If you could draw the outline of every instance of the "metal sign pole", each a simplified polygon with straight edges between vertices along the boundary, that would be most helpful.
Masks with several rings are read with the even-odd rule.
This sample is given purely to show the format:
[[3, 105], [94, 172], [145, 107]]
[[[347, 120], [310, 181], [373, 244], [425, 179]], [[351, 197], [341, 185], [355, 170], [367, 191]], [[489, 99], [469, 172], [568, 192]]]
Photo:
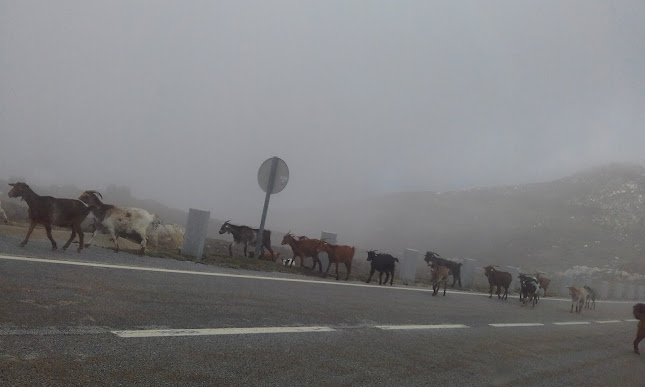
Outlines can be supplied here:
[[260, 257], [260, 252], [263, 245], [263, 237], [265, 222], [269, 204], [270, 196], [273, 190], [276, 171], [278, 163], [278, 157], [273, 157], [272, 159], [271, 170], [269, 178], [267, 190], [264, 203], [262, 215], [254, 252], [254, 256], [259, 259]]

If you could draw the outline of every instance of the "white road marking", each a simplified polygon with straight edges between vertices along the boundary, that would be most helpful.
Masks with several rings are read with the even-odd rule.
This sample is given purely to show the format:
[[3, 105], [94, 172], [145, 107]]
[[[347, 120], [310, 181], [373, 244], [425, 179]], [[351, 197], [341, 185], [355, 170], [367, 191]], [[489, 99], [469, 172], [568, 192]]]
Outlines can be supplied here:
[[[392, 286], [386, 287], [379, 285], [373, 285], [362, 283], [343, 282], [326, 280], [316, 280], [300, 279], [254, 275], [235, 274], [169, 269], [139, 266], [135, 266], [88, 262], [48, 259], [0, 254], [0, 259], [29, 262], [33, 262], [64, 265], [81, 266], [114, 269], [168, 273], [221, 277], [276, 281], [289, 282], [344, 286], [364, 287], [410, 291], [429, 292], [434, 291], [430, 288], [407, 286], [409, 287], [397, 286]], [[447, 294], [452, 294], [474, 296], [486, 296], [490, 293], [459, 291], [448, 291]], [[570, 299], [549, 297], [540, 300], [553, 301], [565, 301], [569, 303]], [[597, 303], [618, 303], [623, 304], [628, 303], [632, 305], [633, 301], [608, 301], [604, 300]]]
[[608, 323], [618, 323], [623, 322], [620, 320], [603, 320], [599, 321], [594, 321], [597, 323], [603, 324]]
[[430, 329], [449, 329], [466, 328], [470, 328], [469, 326], [461, 324], [439, 324], [435, 325], [383, 325], [375, 326], [375, 328], [386, 330], [409, 330]]
[[555, 322], [552, 324], [557, 325], [587, 325], [591, 323], [587, 321], [569, 321], [567, 322]]
[[164, 329], [142, 330], [131, 330], [111, 331], [111, 333], [123, 338], [136, 338], [159, 337], [192, 336], [223, 335], [267, 334], [282, 333], [300, 333], [323, 332], [329, 332], [336, 331], [332, 328], [323, 326], [312, 326], [310, 327], [264, 327], [242, 328], [226, 328], [204, 329]]
[[542, 323], [497, 323], [493, 324], [487, 324], [494, 327], [526, 327], [541, 326], [545, 325]]
[[626, 319], [623, 321], [630, 322], [637, 322], [640, 320], [636, 319]]

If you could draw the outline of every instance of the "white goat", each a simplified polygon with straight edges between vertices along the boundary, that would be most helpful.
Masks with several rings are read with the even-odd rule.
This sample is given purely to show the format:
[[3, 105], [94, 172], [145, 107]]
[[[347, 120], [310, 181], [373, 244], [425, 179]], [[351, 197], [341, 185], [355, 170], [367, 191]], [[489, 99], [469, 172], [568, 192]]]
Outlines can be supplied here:
[[572, 313], [575, 305], [576, 314], [581, 312], [586, 302], [588, 295], [587, 291], [583, 288], [575, 287], [567, 287], [571, 296], [572, 302], [570, 313]]
[[174, 224], [166, 224], [157, 219], [152, 222], [148, 228], [147, 233], [149, 243], [157, 249], [159, 246], [174, 249], [179, 249], [182, 247], [185, 230], [181, 226]]
[[96, 191], [89, 190], [82, 193], [78, 199], [93, 207], [92, 212], [95, 218], [94, 227], [94, 231], [91, 238], [86, 247], [90, 245], [96, 234], [99, 230], [110, 235], [111, 239], [115, 244], [117, 253], [120, 249], [117, 240], [120, 237], [140, 243], [140, 255], [144, 254], [147, 244], [147, 230], [151, 223], [155, 220], [155, 216], [143, 209], [127, 207], [121, 207], [102, 203], [98, 196], [102, 197], [102, 195]]

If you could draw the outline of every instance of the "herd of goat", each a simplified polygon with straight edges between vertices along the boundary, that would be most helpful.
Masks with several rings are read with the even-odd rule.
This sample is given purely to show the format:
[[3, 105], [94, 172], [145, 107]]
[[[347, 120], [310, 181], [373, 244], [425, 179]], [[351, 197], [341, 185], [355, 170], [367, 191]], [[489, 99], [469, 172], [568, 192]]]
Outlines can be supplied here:
[[[66, 250], [77, 234], [79, 238], [78, 252], [92, 243], [97, 232], [108, 234], [119, 252], [118, 237], [134, 241], [139, 244], [139, 254], [143, 256], [150, 238], [158, 245], [160, 236], [170, 240], [175, 247], [180, 247], [184, 232], [181, 227], [161, 222], [157, 216], [139, 208], [123, 207], [102, 203], [102, 194], [93, 190], [84, 191], [78, 199], [58, 198], [37, 195], [26, 183], [19, 182], [8, 184], [13, 187], [8, 193], [9, 198], [22, 198], [28, 205], [30, 223], [26, 236], [19, 246], [25, 246], [37, 224], [42, 224], [54, 250], [58, 247], [51, 234], [52, 226], [71, 228], [72, 234], [61, 249]], [[287, 245], [292, 249], [293, 257], [283, 261], [291, 266], [299, 257], [300, 267], [304, 267], [304, 259], [309, 257], [313, 259], [312, 271], [318, 266], [318, 271], [322, 274], [322, 264], [318, 254], [325, 252], [328, 257], [328, 263], [324, 276], [328, 275], [331, 265], [335, 264], [336, 280], [339, 279], [339, 264], [344, 264], [346, 269], [346, 281], [350, 276], [355, 247], [332, 244], [323, 239], [315, 239], [304, 236], [295, 237], [290, 231], [283, 238], [281, 245]], [[424, 259], [431, 269], [432, 296], [436, 296], [443, 284], [443, 293], [445, 297], [448, 277], [452, 276], [452, 288], [457, 282], [461, 289], [461, 263], [446, 259], [428, 250]], [[393, 284], [395, 266], [399, 259], [391, 255], [370, 250], [366, 259], [370, 264], [370, 273], [366, 283], [370, 282], [375, 272], [379, 271], [379, 284]], [[519, 274], [521, 306], [531, 303], [533, 307], [538, 303], [540, 289], [545, 296], [550, 280], [540, 275]], [[228, 219], [220, 228], [219, 234], [230, 233], [234, 239], [227, 248], [231, 257], [233, 245], [243, 244], [245, 257], [249, 245], [256, 246], [259, 230], [246, 226], [233, 225]], [[489, 299], [495, 287], [498, 299], [507, 299], [512, 275], [491, 265], [483, 268], [489, 283]], [[595, 309], [596, 293], [589, 286], [579, 287], [568, 287], [572, 302], [570, 312], [580, 313], [584, 307]], [[259, 259], [277, 260], [279, 253], [275, 254], [271, 246], [271, 230], [264, 230]], [[92, 235], [88, 243], [84, 244], [84, 235], [81, 225], [91, 212], [94, 218]], [[0, 206], [0, 219], [7, 223], [7, 216]]]
[[[61, 249], [66, 250], [77, 235], [79, 239], [78, 252], [92, 243], [97, 232], [108, 234], [113, 242], [117, 251], [119, 251], [119, 237], [139, 243], [139, 254], [143, 255], [150, 239], [155, 244], [163, 244], [168, 243], [174, 246], [178, 246], [182, 243], [184, 231], [181, 227], [161, 222], [158, 217], [140, 208], [124, 207], [102, 203], [102, 194], [93, 190], [84, 191], [78, 199], [60, 198], [37, 195], [26, 183], [18, 182], [9, 184], [12, 188], [8, 193], [9, 198], [20, 198], [27, 203], [30, 224], [24, 240], [20, 243], [21, 247], [26, 245], [37, 224], [43, 225], [53, 250], [57, 250], [57, 244], [52, 235], [52, 226], [71, 228], [72, 232], [70, 237]], [[84, 235], [81, 225], [91, 212], [94, 218], [92, 236], [86, 245], [84, 242]]]

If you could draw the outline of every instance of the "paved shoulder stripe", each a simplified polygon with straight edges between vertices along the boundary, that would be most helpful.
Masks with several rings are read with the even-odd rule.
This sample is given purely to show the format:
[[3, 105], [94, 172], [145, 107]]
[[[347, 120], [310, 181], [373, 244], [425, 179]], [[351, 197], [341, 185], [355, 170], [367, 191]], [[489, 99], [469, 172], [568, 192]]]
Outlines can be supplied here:
[[323, 332], [331, 332], [336, 330], [329, 327], [321, 326], [313, 326], [311, 327], [266, 327], [244, 328], [226, 328], [204, 329], [165, 329], [143, 330], [128, 330], [112, 331], [111, 333], [123, 338], [138, 338], [161, 337], [188, 336], [223, 335], [265, 334], [280, 333], [300, 333]]
[[545, 324], [541, 323], [492, 323], [494, 324], [489, 324], [490, 326], [495, 327], [527, 327], [542, 326]]
[[469, 326], [461, 324], [438, 324], [436, 325], [383, 325], [375, 326], [375, 328], [386, 330], [409, 330], [430, 329], [451, 329], [470, 328]]
[[555, 322], [552, 324], [557, 325], [587, 325], [591, 323], [587, 321], [568, 321], [566, 322]]

